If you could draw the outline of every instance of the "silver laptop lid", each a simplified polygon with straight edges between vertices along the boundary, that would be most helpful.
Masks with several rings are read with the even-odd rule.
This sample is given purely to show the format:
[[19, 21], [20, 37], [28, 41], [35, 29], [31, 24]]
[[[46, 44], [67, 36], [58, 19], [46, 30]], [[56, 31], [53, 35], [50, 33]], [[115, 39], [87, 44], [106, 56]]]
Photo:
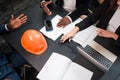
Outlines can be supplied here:
[[90, 44], [89, 42], [87, 46], [83, 48], [77, 47], [77, 48], [81, 55], [83, 55], [85, 57], [94, 64], [98, 67], [105, 72], [109, 70], [109, 69], [117, 58], [117, 56], [113, 54], [113, 53], [109, 51], [98, 43], [94, 41], [91, 41]]
[[102, 55], [108, 59], [113, 62], [117, 59], [117, 56], [116, 55], [105, 48], [98, 43], [93, 40], [94, 41], [92, 41], [89, 43], [87, 44]]

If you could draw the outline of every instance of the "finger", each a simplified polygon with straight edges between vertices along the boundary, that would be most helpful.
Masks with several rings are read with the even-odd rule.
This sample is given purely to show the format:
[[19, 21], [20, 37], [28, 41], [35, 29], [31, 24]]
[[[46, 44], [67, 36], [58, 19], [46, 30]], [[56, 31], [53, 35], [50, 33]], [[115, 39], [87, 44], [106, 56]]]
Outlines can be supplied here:
[[52, 13], [46, 5], [44, 8], [43, 6], [43, 10], [49, 15], [53, 14]]
[[53, 2], [50, 0], [51, 1], [46, 1], [46, 4], [45, 2], [44, 7], [46, 7]]
[[63, 43], [68, 39], [62, 38], [64, 39], [60, 39], [60, 42]]
[[22, 24], [26, 23], [26, 19], [25, 21], [21, 21], [21, 25]]
[[65, 23], [65, 22], [61, 20], [57, 25], [59, 27], [63, 27], [64, 28], [66, 24]]
[[60, 38], [63, 39], [68, 36], [64, 35]]
[[20, 20], [22, 21], [23, 20], [27, 20], [27, 16], [23, 16], [25, 17], [21, 17]]
[[102, 30], [99, 28], [95, 30], [98, 32], [100, 32]]
[[106, 30], [99, 28], [97, 30], [98, 32], [102, 32]]
[[20, 14], [17, 18], [19, 19], [23, 17], [24, 15], [25, 14]]
[[48, 15], [51, 15], [52, 13], [49, 9]]
[[19, 21], [21, 21], [21, 23], [25, 23], [27, 21], [27, 17], [25, 18]]
[[98, 36], [103, 36], [103, 35], [99, 33]]
[[60, 21], [59, 23], [58, 21], [57, 27], [61, 27], [62, 26]]
[[65, 26], [65, 23], [61, 20], [58, 24], [58, 25], [56, 26], [61, 27]]
[[65, 35], [63, 35], [60, 40], [60, 42], [64, 43], [65, 39]]
[[68, 25], [66, 24], [65, 23], [62, 27], [64, 28], [64, 27]]
[[99, 36], [103, 36], [105, 34], [103, 32], [99, 32], [98, 34]]
[[14, 15], [11, 15], [11, 17], [10, 21], [14, 19]]
[[69, 38], [69, 42], [71, 42], [72, 38]]
[[63, 35], [61, 38], [61, 42], [63, 42], [64, 43], [68, 38], [69, 40], [69, 36], [67, 35]]
[[103, 30], [99, 28], [100, 29], [95, 30], [98, 32], [96, 33], [100, 35], [103, 31]]
[[47, 3], [50, 4], [53, 2], [51, 0]]
[[14, 19], [14, 15], [11, 15], [11, 19]]
[[27, 18], [26, 18], [22, 20], [21, 21], [21, 22], [26, 21], [27, 21]]
[[62, 20], [61, 18], [57, 24], [57, 26], [61, 26], [60, 25], [62, 21]]
[[59, 42], [64, 43], [64, 40], [62, 39], [59, 40], [61, 41]]

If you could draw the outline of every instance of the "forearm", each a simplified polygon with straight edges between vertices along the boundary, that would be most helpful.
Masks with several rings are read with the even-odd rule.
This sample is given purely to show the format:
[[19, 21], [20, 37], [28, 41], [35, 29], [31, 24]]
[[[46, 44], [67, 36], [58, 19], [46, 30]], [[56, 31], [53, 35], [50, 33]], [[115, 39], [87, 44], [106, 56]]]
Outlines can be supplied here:
[[92, 18], [89, 17], [88, 19], [88, 17], [86, 18], [79, 23], [74, 26], [77, 26], [81, 29], [79, 30], [83, 30], [94, 24], [96, 21]]
[[71, 32], [74, 33], [76, 33], [80, 30], [78, 26], [75, 26], [72, 30]]

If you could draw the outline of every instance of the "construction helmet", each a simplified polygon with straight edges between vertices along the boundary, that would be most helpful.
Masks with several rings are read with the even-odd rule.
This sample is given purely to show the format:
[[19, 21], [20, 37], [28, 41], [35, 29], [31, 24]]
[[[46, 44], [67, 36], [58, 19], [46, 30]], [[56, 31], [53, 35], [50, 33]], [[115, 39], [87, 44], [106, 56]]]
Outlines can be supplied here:
[[33, 54], [37, 55], [41, 54], [46, 50], [48, 46], [47, 47], [47, 43], [44, 37], [39, 31], [31, 29], [30, 29], [26, 31], [25, 31], [22, 36], [21, 39], [21, 44], [25, 50]]

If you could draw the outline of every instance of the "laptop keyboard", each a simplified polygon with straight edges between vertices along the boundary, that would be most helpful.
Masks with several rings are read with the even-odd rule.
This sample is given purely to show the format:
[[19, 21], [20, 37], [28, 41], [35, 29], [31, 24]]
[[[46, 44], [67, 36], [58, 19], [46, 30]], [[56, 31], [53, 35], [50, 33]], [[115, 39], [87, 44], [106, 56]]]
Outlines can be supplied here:
[[105, 67], [108, 68], [110, 68], [112, 64], [112, 62], [108, 59], [102, 55], [98, 52], [88, 45], [84, 48], [83, 47], [83, 51], [84, 51], [90, 56], [96, 60]]

